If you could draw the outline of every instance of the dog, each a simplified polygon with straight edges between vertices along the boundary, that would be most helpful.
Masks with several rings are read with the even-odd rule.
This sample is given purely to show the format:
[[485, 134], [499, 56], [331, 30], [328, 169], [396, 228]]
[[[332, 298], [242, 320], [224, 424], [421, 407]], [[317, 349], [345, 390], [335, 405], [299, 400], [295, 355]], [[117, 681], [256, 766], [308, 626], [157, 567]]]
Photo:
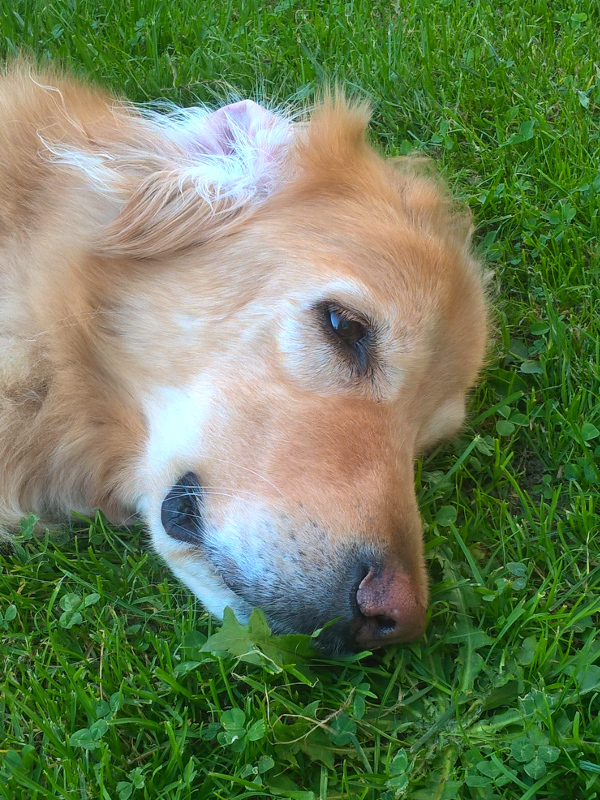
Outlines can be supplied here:
[[367, 142], [368, 106], [331, 93], [301, 120], [245, 100], [218, 108], [140, 109], [72, 77], [19, 64], [6, 69], [0, 86], [0, 526], [6, 534], [30, 511], [47, 523], [67, 522], [71, 511], [87, 514], [98, 508], [115, 524], [144, 519], [156, 550], [173, 572], [218, 618], [229, 605], [241, 621], [260, 606], [275, 633], [322, 631], [317, 644], [332, 654], [420, 638], [425, 627], [428, 592], [421, 524], [414, 487], [413, 463], [419, 453], [455, 433], [464, 422], [465, 398], [478, 377], [486, 347], [487, 313], [481, 266], [471, 252], [471, 220], [417, 158], [385, 159]]

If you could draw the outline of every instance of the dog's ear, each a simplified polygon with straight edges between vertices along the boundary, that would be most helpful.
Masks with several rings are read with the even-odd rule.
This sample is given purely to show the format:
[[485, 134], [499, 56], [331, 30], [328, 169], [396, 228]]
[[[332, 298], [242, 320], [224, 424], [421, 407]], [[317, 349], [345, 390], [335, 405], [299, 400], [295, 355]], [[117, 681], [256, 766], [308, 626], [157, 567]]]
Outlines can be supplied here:
[[390, 158], [387, 162], [391, 169], [392, 178], [398, 190], [405, 214], [419, 227], [430, 230], [438, 236], [446, 236], [459, 246], [469, 248], [474, 230], [471, 211], [466, 204], [460, 202], [452, 196], [438, 174], [434, 165], [428, 158], [417, 155], [411, 155], [402, 157]]
[[249, 210], [274, 192], [281, 177], [281, 169], [291, 138], [291, 126], [285, 118], [273, 113], [247, 99], [208, 113], [200, 109], [181, 110], [168, 116], [153, 115], [146, 120], [163, 142], [166, 163], [151, 171], [137, 186], [114, 221], [104, 233], [102, 247], [105, 252], [138, 257], [151, 257], [188, 248], [222, 232], [241, 214]]
[[293, 128], [288, 119], [246, 99], [209, 112], [202, 108], [178, 109], [168, 114], [128, 112], [129, 129], [126, 142], [96, 142], [93, 152], [76, 154], [55, 148], [51, 150], [59, 162], [84, 170], [90, 184], [118, 201], [118, 212], [97, 240], [97, 249], [105, 255], [151, 258], [188, 248], [221, 233], [236, 219], [275, 192], [282, 179], [282, 168], [290, 148]]

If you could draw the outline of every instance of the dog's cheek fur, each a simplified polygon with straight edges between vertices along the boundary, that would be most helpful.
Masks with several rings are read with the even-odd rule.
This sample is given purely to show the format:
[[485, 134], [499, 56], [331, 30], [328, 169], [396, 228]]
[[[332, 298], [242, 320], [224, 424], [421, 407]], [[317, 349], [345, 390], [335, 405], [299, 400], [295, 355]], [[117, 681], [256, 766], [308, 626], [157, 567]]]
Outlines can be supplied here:
[[135, 405], [120, 397], [113, 386], [104, 384], [97, 377], [100, 365], [89, 351], [86, 359], [78, 347], [78, 369], [73, 369], [67, 364], [56, 367], [51, 383], [3, 397], [1, 404], [0, 459], [11, 467], [4, 471], [0, 480], [3, 502], [2, 516], [5, 527], [15, 524], [20, 516], [32, 510], [46, 518], [62, 518], [69, 509], [87, 513], [97, 506], [114, 522], [126, 523], [137, 510], [140, 488], [134, 464], [145, 437], [145, 426]]

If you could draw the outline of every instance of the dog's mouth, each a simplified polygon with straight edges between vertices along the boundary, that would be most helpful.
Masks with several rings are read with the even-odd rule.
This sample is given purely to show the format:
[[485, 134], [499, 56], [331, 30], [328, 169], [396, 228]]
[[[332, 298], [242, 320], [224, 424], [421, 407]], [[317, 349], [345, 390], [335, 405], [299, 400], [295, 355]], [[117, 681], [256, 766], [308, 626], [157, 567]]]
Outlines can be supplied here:
[[[275, 633], [298, 632], [312, 634], [316, 627], [326, 626], [319, 639], [321, 649], [339, 653], [347, 650], [344, 621], [339, 619], [331, 624], [330, 619], [319, 607], [330, 607], [325, 595], [332, 590], [331, 581], [324, 581], [320, 591], [313, 587], [313, 602], [304, 602], [301, 609], [296, 597], [296, 592], [285, 592], [280, 584], [282, 578], [277, 576], [272, 568], [266, 568], [264, 582], [257, 581], [244, 574], [231, 555], [221, 550], [217, 551], [208, 541], [203, 488], [197, 474], [191, 471], [179, 478], [165, 497], [161, 509], [161, 522], [167, 534], [177, 541], [202, 548], [202, 555], [209, 560], [228, 589], [251, 606], [259, 606], [267, 613], [271, 627]], [[342, 603], [335, 603], [343, 607], [343, 617], [354, 617], [356, 610], [355, 592], [350, 591]], [[356, 589], [369, 568], [357, 566], [355, 579]], [[303, 591], [297, 586], [299, 596], [309, 597], [308, 587]]]
[[[249, 569], [243, 569], [225, 543], [216, 544], [206, 518], [203, 488], [195, 472], [187, 472], [173, 485], [162, 503], [161, 521], [165, 531], [172, 539], [200, 548], [202, 559], [210, 563], [226, 587], [247, 606], [262, 608], [274, 633], [302, 633], [310, 635], [318, 628], [324, 628], [317, 640], [318, 647], [331, 654], [374, 648], [395, 642], [413, 640], [421, 635], [425, 621], [425, 609], [417, 598], [414, 584], [405, 572], [391, 561], [380, 547], [357, 540], [325, 550], [321, 539], [308, 562], [313, 568], [301, 568], [303, 552], [292, 550], [284, 560], [279, 559], [278, 546], [258, 548], [249, 541], [244, 560]], [[312, 549], [310, 542], [303, 551]]]

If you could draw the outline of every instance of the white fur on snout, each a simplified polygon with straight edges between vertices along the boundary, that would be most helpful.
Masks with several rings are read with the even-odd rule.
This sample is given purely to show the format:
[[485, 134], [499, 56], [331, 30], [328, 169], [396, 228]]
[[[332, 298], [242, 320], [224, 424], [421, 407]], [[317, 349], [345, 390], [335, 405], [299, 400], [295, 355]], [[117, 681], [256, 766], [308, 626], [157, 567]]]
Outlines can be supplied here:
[[253, 608], [245, 601], [228, 588], [223, 579], [201, 549], [173, 540], [165, 531], [160, 521], [160, 506], [149, 516], [149, 525], [155, 550], [164, 560], [178, 579], [191, 590], [209, 612], [218, 618], [222, 618], [225, 607], [229, 606], [235, 613], [238, 619], [243, 622], [247, 621]]
[[220, 567], [219, 571], [203, 548], [192, 546], [172, 540], [156, 520], [160, 518], [160, 507], [151, 516], [151, 527], [155, 547], [174, 573], [202, 602], [207, 609], [218, 618], [222, 618], [225, 606], [231, 607], [240, 621], [247, 621], [252, 611], [252, 605], [227, 586], [227, 580], [248, 585], [259, 583], [268, 587], [274, 569], [284, 574], [285, 551], [278, 548], [274, 529], [264, 523], [268, 517], [266, 510], [246, 499], [233, 501], [227, 515], [229, 521], [217, 529], [210, 524], [210, 492], [207, 499], [208, 521], [205, 534], [207, 544]]
[[240, 622], [247, 622], [252, 612], [252, 606], [229, 589], [211, 564], [197, 558], [190, 558], [181, 564], [175, 564], [163, 555], [175, 575], [183, 583], [198, 597], [209, 612], [219, 619], [223, 617], [224, 609], [228, 606], [232, 609]]
[[[215, 407], [215, 397], [205, 376], [202, 380], [183, 388], [166, 386], [157, 388], [146, 398], [144, 409], [148, 427], [148, 438], [144, 460], [140, 467], [141, 483], [145, 491], [138, 508], [149, 527], [154, 548], [180, 580], [197, 596], [212, 614], [220, 618], [226, 606], [230, 606], [241, 620], [248, 619], [252, 607], [231, 591], [201, 548], [177, 541], [167, 534], [161, 522], [161, 506], [166, 496], [177, 479], [187, 472], [195, 470], [201, 458], [203, 431]], [[216, 413], [223, 414], [221, 409]]]
[[[210, 387], [210, 381], [203, 380], [184, 388], [166, 386], [157, 388], [145, 399], [144, 410], [148, 428], [148, 439], [142, 472], [145, 484], [151, 494], [161, 488], [161, 484], [169, 472], [173, 481], [192, 468], [198, 457], [198, 451], [202, 438], [203, 429], [210, 415], [213, 404], [213, 393]], [[173, 475], [173, 470], [184, 470]]]

